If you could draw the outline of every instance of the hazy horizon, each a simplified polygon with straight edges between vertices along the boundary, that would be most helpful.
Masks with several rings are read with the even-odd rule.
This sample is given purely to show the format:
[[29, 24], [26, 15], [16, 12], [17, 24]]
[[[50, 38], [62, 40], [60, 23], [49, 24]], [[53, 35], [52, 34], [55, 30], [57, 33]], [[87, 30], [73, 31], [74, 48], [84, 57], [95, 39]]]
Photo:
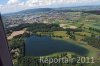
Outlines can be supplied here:
[[64, 7], [68, 7], [83, 6], [98, 5], [99, 5], [100, 1], [100, 0], [1, 0], [0, 3], [0, 9], [1, 13], [11, 13], [20, 11], [29, 9], [44, 8], [55, 8]]

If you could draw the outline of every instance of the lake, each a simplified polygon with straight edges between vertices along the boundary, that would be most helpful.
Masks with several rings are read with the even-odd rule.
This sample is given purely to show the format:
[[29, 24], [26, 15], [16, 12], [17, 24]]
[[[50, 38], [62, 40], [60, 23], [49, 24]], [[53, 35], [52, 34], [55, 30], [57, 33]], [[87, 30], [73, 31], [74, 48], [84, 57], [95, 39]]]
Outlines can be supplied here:
[[56, 40], [49, 37], [43, 36], [42, 37], [36, 36], [32, 36], [25, 39], [25, 55], [28, 56], [44, 56], [55, 53], [64, 52], [73, 52], [80, 55], [85, 55], [89, 52], [88, 51], [87, 49], [80, 46], [76, 44], [62, 40]]

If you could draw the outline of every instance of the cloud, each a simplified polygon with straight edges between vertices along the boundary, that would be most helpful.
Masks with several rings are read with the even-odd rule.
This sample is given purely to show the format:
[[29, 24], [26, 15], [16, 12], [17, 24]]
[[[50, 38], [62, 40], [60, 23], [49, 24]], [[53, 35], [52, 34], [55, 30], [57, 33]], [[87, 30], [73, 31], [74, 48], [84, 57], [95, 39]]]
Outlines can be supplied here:
[[100, 0], [79, 0], [81, 1], [77, 0], [77, 2], [82, 3], [91, 3], [100, 2]]
[[24, 4], [30, 7], [35, 7], [42, 6], [51, 5], [52, 3], [51, 2], [55, 0], [29, 0]]
[[0, 9], [1, 13], [5, 13], [14, 12], [18, 11], [19, 9], [22, 10], [24, 5], [24, 2], [20, 2], [19, 0], [7, 0], [9, 1], [5, 4], [0, 6]]
[[58, 0], [60, 1], [56, 0], [55, 0], [57, 4], [58, 3], [64, 4], [63, 3], [69, 4], [73, 4], [78, 3], [76, 4], [81, 3], [89, 3], [100, 2], [100, 0]]
[[11, 5], [12, 4], [19, 4], [21, 2], [18, 0], [10, 0], [6, 3], [9, 4]]
[[32, 7], [41, 6], [45, 6], [55, 4], [67, 4], [65, 5], [70, 4], [82, 4], [91, 3], [100, 2], [100, 0], [29, 0], [24, 4], [27, 4], [27, 6]]
[[0, 5], [0, 11], [4, 12], [3, 13], [16, 11], [21, 10], [32, 8], [37, 8], [51, 6], [52, 8], [54, 4], [55, 6], [55, 4], [59, 7], [61, 6], [58, 4], [65, 4], [69, 6], [70, 5], [77, 4], [75, 5], [82, 4], [89, 4], [96, 3], [100, 2], [100, 0], [28, 0], [25, 2], [21, 2], [18, 0], [8, 0], [8, 2], [6, 4], [2, 5]]

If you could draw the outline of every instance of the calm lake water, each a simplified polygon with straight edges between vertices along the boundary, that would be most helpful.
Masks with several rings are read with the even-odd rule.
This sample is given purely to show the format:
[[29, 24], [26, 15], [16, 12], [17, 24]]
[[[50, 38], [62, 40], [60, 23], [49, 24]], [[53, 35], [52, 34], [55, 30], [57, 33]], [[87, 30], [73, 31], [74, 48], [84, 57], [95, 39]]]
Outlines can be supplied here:
[[80, 55], [86, 55], [88, 52], [88, 50], [82, 47], [72, 43], [62, 40], [56, 40], [52, 39], [49, 37], [44, 36], [40, 37], [36, 36], [32, 36], [26, 39], [25, 40], [25, 52], [26, 56], [43, 56], [55, 53], [62, 52], [70, 52], [68, 51], [73, 52], [74, 52]]

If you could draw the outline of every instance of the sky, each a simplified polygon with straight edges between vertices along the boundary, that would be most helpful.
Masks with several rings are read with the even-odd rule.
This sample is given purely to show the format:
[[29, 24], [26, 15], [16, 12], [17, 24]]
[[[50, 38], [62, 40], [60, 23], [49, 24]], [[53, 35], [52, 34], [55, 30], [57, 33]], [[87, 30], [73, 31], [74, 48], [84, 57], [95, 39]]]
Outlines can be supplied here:
[[3, 13], [8, 13], [15, 12], [28, 9], [30, 9], [34, 8], [32, 9], [37, 8], [49, 8], [62, 7], [66, 7], [79, 6], [92, 5], [97, 5], [98, 4], [99, 6], [100, 0], [0, 0], [0, 12]]

